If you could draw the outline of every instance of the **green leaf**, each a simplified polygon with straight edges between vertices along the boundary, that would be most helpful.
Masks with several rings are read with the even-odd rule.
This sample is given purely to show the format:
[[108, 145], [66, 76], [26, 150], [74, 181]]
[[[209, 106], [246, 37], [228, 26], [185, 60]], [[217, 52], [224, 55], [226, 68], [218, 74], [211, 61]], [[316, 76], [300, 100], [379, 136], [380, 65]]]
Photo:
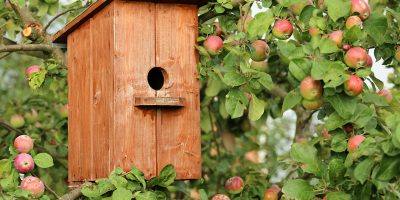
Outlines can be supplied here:
[[377, 172], [376, 179], [380, 180], [381, 181], [389, 181], [400, 173], [400, 159], [397, 157], [384, 157], [380, 163], [379, 171]]
[[301, 81], [310, 73], [311, 67], [310, 62], [308, 62], [304, 59], [293, 59], [289, 64], [289, 70], [292, 75], [299, 81]]
[[368, 92], [366, 92], [362, 94], [362, 98], [363, 102], [373, 104], [376, 106], [389, 106], [389, 105], [384, 97], [381, 96], [376, 93]]
[[326, 121], [325, 120], [325, 125], [328, 131], [335, 130], [337, 128], [341, 127], [347, 123], [348, 123], [348, 120], [343, 119], [337, 112], [335, 112], [328, 116], [328, 117]]
[[274, 21], [274, 17], [273, 13], [269, 10], [268, 11], [262, 12], [255, 15], [253, 20], [249, 22], [248, 31], [249, 37], [252, 38], [259, 36], [260, 37], [262, 36], [269, 31], [269, 28], [273, 21]]
[[319, 165], [317, 157], [317, 149], [313, 146], [307, 143], [294, 143], [290, 151], [290, 155], [292, 159], [296, 161], [301, 163], [306, 164], [304, 170], [307, 172], [317, 174], [319, 171]]
[[221, 91], [224, 86], [223, 82], [222, 82], [218, 76], [213, 76], [215, 77], [210, 77], [208, 80], [206, 90], [205, 88], [205, 92], [206, 96], [212, 97], [217, 96], [220, 91]]
[[332, 138], [331, 145], [331, 150], [335, 152], [344, 152], [347, 148], [347, 139], [346, 134], [342, 131], [335, 133]]
[[150, 191], [146, 191], [141, 193], [136, 194], [135, 199], [138, 200], [157, 200], [157, 193]]
[[298, 58], [302, 58], [306, 55], [305, 54], [302, 47], [296, 47], [295, 43], [282, 41], [277, 41], [277, 46], [281, 55], [285, 57], [290, 60]]
[[288, 197], [297, 200], [310, 200], [314, 199], [315, 195], [313, 191], [313, 190], [312, 186], [309, 185], [307, 181], [299, 179], [293, 179], [295, 180], [290, 180], [285, 183], [282, 189], [282, 192]]
[[330, 96], [325, 98], [332, 106], [340, 116], [344, 119], [348, 119], [352, 117], [355, 112], [357, 106], [357, 102], [356, 98], [351, 97], [343, 95], [337, 95], [333, 96]]
[[249, 119], [252, 121], [257, 121], [263, 114], [265, 110], [266, 102], [262, 100], [257, 98], [256, 95], [252, 94], [252, 98], [250, 102], [249, 111]]
[[351, 195], [338, 191], [340, 192], [331, 192], [327, 193], [326, 199], [329, 200], [351, 200]]
[[357, 104], [356, 109], [352, 117], [352, 121], [360, 128], [365, 127], [375, 115], [375, 111], [371, 108], [367, 106], [364, 104]]
[[246, 108], [248, 103], [248, 99], [247, 98], [242, 91], [238, 90], [231, 90], [226, 96], [226, 101], [225, 103], [226, 111], [230, 114], [232, 119], [240, 117], [243, 115], [244, 111]]
[[373, 38], [377, 45], [379, 45], [383, 44], [386, 40], [385, 36], [388, 29], [388, 25], [386, 17], [382, 15], [377, 13], [373, 13], [364, 23], [364, 29], [371, 38]]
[[115, 190], [112, 195], [112, 200], [131, 200], [133, 196], [131, 191], [128, 190], [124, 188], [119, 188]]
[[328, 14], [331, 19], [336, 22], [339, 18], [348, 16], [350, 13], [350, 1], [346, 0], [325, 0], [325, 5], [326, 5], [328, 10]]
[[40, 87], [43, 83], [45, 79], [47, 72], [46, 70], [40, 70], [42, 71], [31, 74], [30, 78], [29, 79], [29, 86], [33, 89], [35, 90], [36, 89]]
[[314, 79], [319, 80], [323, 80], [325, 84], [324, 87], [327, 88], [334, 88], [342, 84], [346, 81], [348, 76], [346, 71], [346, 67], [343, 63], [338, 61], [334, 62], [325, 60], [321, 61], [317, 61], [313, 63], [311, 71], [311, 75]]
[[48, 168], [53, 166], [54, 164], [53, 159], [50, 154], [44, 153], [40, 153], [38, 154], [33, 158], [36, 165], [41, 168]]
[[259, 75], [258, 82], [262, 85], [267, 89], [270, 90], [272, 90], [274, 86], [274, 84], [270, 75], [264, 72], [258, 72], [258, 77]]
[[143, 172], [142, 172], [137, 168], [133, 166], [130, 171], [126, 176], [128, 179], [135, 181], [138, 181], [142, 185], [145, 190], [146, 187], [146, 183], [145, 178]]
[[321, 53], [324, 54], [334, 53], [339, 51], [339, 49], [336, 44], [336, 43], [331, 40], [332, 39], [326, 38], [322, 38], [319, 44], [319, 48]]
[[234, 87], [239, 86], [245, 83], [246, 81], [246, 79], [238, 73], [234, 71], [233, 71], [226, 73], [223, 79], [224, 83], [230, 86]]
[[285, 96], [282, 107], [282, 112], [286, 111], [287, 110], [292, 108], [301, 102], [302, 98], [298, 90], [299, 89], [296, 89], [291, 91]]
[[96, 181], [97, 184], [95, 185], [89, 185], [84, 186], [81, 190], [82, 194], [87, 197], [94, 198], [99, 197], [108, 192], [116, 189], [114, 185], [107, 179], [101, 179]]
[[357, 165], [354, 171], [354, 176], [362, 185], [368, 179], [371, 173], [371, 171], [373, 167], [374, 162], [372, 159], [368, 158], [364, 160]]
[[172, 184], [175, 180], [176, 176], [175, 167], [174, 169], [173, 165], [166, 165], [161, 171], [159, 177], [159, 181], [158, 185], [162, 187], [167, 187]]

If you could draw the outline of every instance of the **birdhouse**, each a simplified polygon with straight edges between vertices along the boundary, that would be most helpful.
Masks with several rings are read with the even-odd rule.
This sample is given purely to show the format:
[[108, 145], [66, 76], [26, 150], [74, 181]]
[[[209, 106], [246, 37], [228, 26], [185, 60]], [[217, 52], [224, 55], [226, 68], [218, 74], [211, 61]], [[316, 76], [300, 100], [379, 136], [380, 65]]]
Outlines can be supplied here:
[[53, 39], [55, 43], [67, 43], [67, 52], [69, 104], [68, 143], [69, 147], [68, 166], [69, 180], [71, 184], [107, 177], [110, 172], [118, 166], [127, 171], [134, 165], [146, 174], [147, 179], [156, 176], [164, 166], [171, 164], [175, 167], [178, 179], [199, 179], [201, 175], [200, 106], [197, 65], [198, 57], [195, 48], [198, 31], [198, 1], [176, 0], [153, 1], [99, 0], [79, 16], [56, 34]]

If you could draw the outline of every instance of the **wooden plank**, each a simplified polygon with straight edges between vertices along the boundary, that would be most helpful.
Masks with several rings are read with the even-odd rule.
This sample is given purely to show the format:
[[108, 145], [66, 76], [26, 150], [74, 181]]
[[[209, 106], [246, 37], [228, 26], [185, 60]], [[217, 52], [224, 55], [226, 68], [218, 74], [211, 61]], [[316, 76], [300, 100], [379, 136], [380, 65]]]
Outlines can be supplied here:
[[[58, 43], [66, 43], [67, 39], [67, 36], [80, 26], [82, 24], [93, 16], [103, 8], [111, 2], [114, 0], [98, 0], [98, 1], [94, 3], [81, 14], [73, 20], [67, 24], [64, 28], [57, 32], [53, 37], [53, 42]], [[169, 3], [190, 4], [195, 4], [200, 5], [204, 4], [209, 0], [134, 0], [137, 1], [145, 1], [152, 2]], [[130, 1], [128, 0], [118, 0], [121, 1]]]
[[90, 110], [91, 112], [90, 99], [91, 89], [90, 85], [91, 81], [91, 59], [90, 44], [90, 40], [82, 40], [82, 38], [90, 38], [90, 23], [85, 23], [78, 29], [68, 37], [68, 48], [69, 50], [67, 54], [68, 66], [68, 98], [69, 102], [68, 137], [69, 152], [68, 157], [68, 179], [70, 183], [85, 180], [91, 177], [90, 169], [92, 165], [92, 152], [90, 123], [91, 119]]
[[161, 120], [161, 127], [157, 133], [157, 158], [158, 172], [167, 164], [173, 164], [177, 170], [177, 179], [197, 179], [201, 178], [201, 161], [200, 122], [200, 110], [199, 85], [197, 67], [196, 67], [198, 59], [195, 47], [197, 35], [197, 8], [195, 5], [161, 4], [157, 4], [156, 9], [156, 66], [165, 69], [169, 81], [161, 90], [157, 91], [157, 97], [180, 97], [185, 98], [184, 107], [177, 109], [162, 109], [161, 114], [157, 121]]
[[135, 97], [134, 100], [134, 105], [136, 106], [155, 107], [153, 108], [162, 107], [182, 107], [184, 104], [184, 98], [174, 97]]
[[114, 147], [114, 164], [128, 170], [134, 165], [144, 172], [147, 178], [152, 177], [156, 175], [156, 137], [155, 132], [156, 114], [156, 110], [137, 107], [134, 106], [134, 97], [155, 97], [155, 92], [149, 86], [147, 82], [147, 75], [151, 68], [155, 66], [155, 8], [155, 4], [148, 2], [137, 2], [131, 1], [127, 2], [119, 1], [115, 1], [115, 46], [114, 61], [115, 71], [114, 76], [115, 94], [114, 98], [115, 110], [115, 135], [116, 141]]
[[113, 76], [114, 77], [112, 49], [114, 45], [114, 40], [113, 36], [114, 32], [113, 27], [114, 20], [113, 19], [113, 4], [110, 4], [99, 12], [90, 20], [91, 32], [91, 44], [92, 62], [92, 90], [91, 97], [92, 115], [91, 119], [92, 133], [92, 145], [97, 148], [92, 148], [93, 154], [93, 161], [91, 170], [95, 179], [107, 177], [109, 173], [113, 170], [111, 167], [111, 155], [114, 136], [114, 110], [113, 102], [114, 96]]

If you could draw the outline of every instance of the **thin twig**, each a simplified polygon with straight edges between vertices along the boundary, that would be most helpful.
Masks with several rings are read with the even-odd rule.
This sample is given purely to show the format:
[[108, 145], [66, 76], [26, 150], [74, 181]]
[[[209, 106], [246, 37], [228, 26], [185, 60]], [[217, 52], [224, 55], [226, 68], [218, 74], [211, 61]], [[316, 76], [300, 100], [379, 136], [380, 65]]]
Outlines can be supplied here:
[[10, 52], [27, 51], [38, 51], [51, 52], [53, 51], [53, 47], [51, 45], [45, 44], [17, 44], [13, 45], [6, 45], [0, 46], [0, 52]]
[[24, 134], [21, 130], [14, 128], [5, 122], [4, 121], [0, 121], [0, 127], [2, 127], [6, 129], [11, 132], [13, 132], [11, 131], [17, 132], [18, 135], [22, 135]]
[[40, 24], [31, 14], [29, 10], [25, 7], [20, 7], [16, 4], [14, 3], [10, 0], [8, 0], [9, 3], [14, 11], [19, 17], [25, 25], [28, 25], [34, 23]]
[[4, 55], [0, 57], [0, 60], [3, 59], [11, 54], [11, 52], [9, 52]]
[[67, 10], [58, 14], [51, 19], [47, 24], [48, 25], [45, 25], [43, 29], [43, 33], [46, 33], [47, 29], [49, 28], [52, 23], [60, 17], [70, 12], [72, 12], [83, 8], [73, 8], [68, 10]]
[[[43, 181], [43, 183], [46, 189], [51, 193], [58, 199], [61, 197], [52, 189]], [[32, 175], [38, 177], [36, 174], [32, 173]]]

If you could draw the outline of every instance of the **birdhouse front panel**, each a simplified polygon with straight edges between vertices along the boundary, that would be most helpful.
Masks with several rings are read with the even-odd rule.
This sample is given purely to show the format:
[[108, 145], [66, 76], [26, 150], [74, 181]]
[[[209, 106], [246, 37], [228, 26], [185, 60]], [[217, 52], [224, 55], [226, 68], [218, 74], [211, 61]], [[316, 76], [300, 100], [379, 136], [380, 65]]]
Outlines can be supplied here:
[[[189, 4], [161, 3], [134, 1], [119, 1], [115, 0], [104, 5], [89, 8], [90, 13], [83, 13], [76, 25], [66, 25], [73, 29], [61, 31], [67, 35], [68, 47], [68, 69], [70, 118], [69, 119], [69, 180], [72, 184], [106, 177], [116, 166], [128, 171], [134, 165], [144, 172], [147, 178], [155, 177], [165, 165], [172, 164], [176, 169], [178, 179], [197, 179], [201, 177], [200, 107], [198, 74], [196, 65], [198, 60], [195, 48], [197, 35], [197, 6]], [[65, 37], [60, 33], [59, 38]]]

